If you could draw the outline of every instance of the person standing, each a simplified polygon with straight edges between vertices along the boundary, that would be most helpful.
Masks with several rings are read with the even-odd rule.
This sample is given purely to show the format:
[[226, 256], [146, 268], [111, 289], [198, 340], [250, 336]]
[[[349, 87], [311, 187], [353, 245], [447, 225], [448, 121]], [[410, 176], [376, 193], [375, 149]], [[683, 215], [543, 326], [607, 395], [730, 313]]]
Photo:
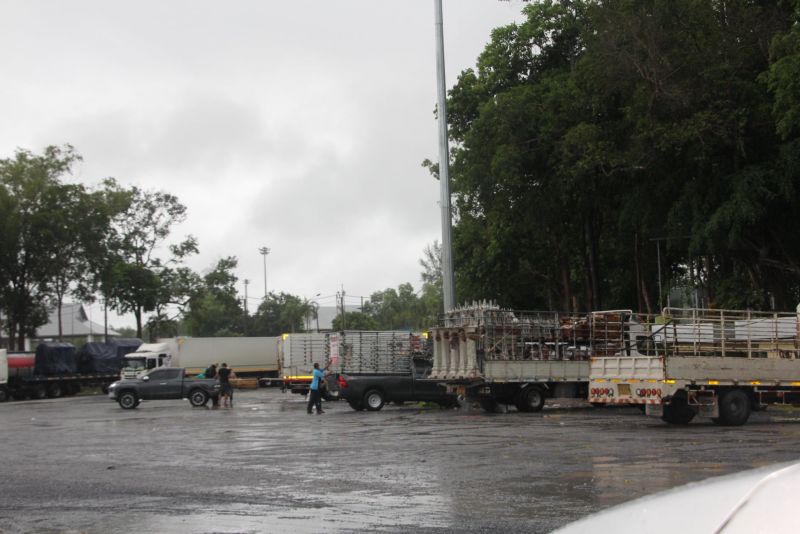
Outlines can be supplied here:
[[[310, 387], [308, 404], [307, 405], [307, 414], [313, 414], [313, 407], [316, 407], [317, 414], [321, 414], [324, 413], [321, 404], [321, 394], [322, 382], [324, 379], [325, 375], [324, 371], [319, 369], [319, 363], [315, 362], [313, 366], [314, 368], [312, 372], [312, 381]], [[325, 367], [325, 372], [329, 367], [331, 362], [328, 362]]]
[[217, 374], [217, 367], [216, 363], [212, 363], [204, 372], [204, 377], [208, 379], [212, 379], [216, 378]]
[[230, 383], [230, 379], [235, 378], [235, 373], [227, 365], [224, 361], [217, 373], [219, 377], [220, 387], [220, 395], [223, 407], [233, 406], [232, 397], [232, 387]]

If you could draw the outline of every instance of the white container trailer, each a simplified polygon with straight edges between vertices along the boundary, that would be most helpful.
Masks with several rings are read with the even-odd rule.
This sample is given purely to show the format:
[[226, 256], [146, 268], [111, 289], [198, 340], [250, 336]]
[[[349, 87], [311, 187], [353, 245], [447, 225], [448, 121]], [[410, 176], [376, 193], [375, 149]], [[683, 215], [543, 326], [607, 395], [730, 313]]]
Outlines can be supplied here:
[[185, 367], [188, 374], [200, 374], [212, 363], [220, 364], [224, 362], [241, 378], [277, 379], [279, 367], [278, 362], [278, 337], [180, 337], [161, 341], [169, 344], [173, 347], [171, 367]]
[[297, 334], [285, 334], [278, 340], [278, 359], [280, 366], [280, 375], [284, 391], [300, 394], [307, 394], [312, 379], [311, 373], [314, 363], [319, 363], [320, 369], [324, 367], [330, 358], [329, 333], [299, 333]]
[[[775, 404], [800, 405], [800, 334], [798, 327], [799, 313], [761, 313], [752, 311], [666, 308], [660, 316], [640, 316], [644, 335], [631, 336], [636, 345], [631, 350], [605, 354], [592, 359], [589, 398], [592, 403], [620, 403], [645, 405], [647, 415], [658, 416], [669, 424], [687, 424], [697, 415], [709, 417], [716, 423], [729, 426], [745, 424], [751, 412]], [[694, 329], [696, 336], [686, 335]], [[673, 335], [660, 335], [671, 330]]]

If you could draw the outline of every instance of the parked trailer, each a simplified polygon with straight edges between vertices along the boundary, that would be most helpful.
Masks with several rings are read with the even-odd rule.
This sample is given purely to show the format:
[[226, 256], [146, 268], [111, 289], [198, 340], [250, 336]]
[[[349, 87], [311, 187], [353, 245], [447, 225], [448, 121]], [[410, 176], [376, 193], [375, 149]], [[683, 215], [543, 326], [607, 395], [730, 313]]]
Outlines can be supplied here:
[[278, 382], [277, 337], [178, 337], [160, 339], [155, 343], [142, 344], [136, 351], [125, 356], [126, 363], [120, 378], [137, 378], [152, 368], [165, 367], [184, 367], [189, 375], [196, 375], [204, 372], [209, 365], [225, 363], [241, 378], [256, 378], [260, 385], [270, 385]]
[[[494, 411], [498, 404], [513, 405], [523, 412], [540, 411], [547, 397], [587, 398], [589, 378], [589, 359], [598, 344], [602, 351], [612, 338], [618, 338], [623, 334], [615, 328], [593, 333], [587, 315], [574, 315], [555, 312], [525, 312], [503, 309], [491, 303], [483, 302], [455, 309], [443, 316], [440, 326], [432, 329], [430, 333], [433, 346], [433, 366], [431, 378], [440, 380], [449, 390], [469, 400], [478, 401], [485, 410]], [[620, 312], [610, 311], [605, 313], [615, 317]]]
[[79, 372], [75, 349], [70, 343], [44, 343], [39, 345], [36, 353], [9, 353], [4, 349], [0, 350], [0, 402], [12, 398], [16, 400], [52, 398], [76, 394], [84, 387], [106, 387], [117, 379], [119, 371], [88, 373]]
[[311, 373], [314, 363], [318, 363], [320, 368], [324, 367], [330, 358], [329, 333], [299, 333], [297, 334], [284, 334], [278, 342], [278, 358], [283, 391], [304, 395], [308, 393], [312, 379]]
[[669, 424], [687, 424], [697, 415], [709, 417], [717, 424], [735, 426], [745, 424], [752, 411], [763, 409], [770, 405], [800, 405], [800, 333], [798, 329], [800, 305], [796, 313], [769, 313], [735, 310], [665, 308], [660, 316], [632, 315], [627, 323], [638, 326], [635, 332], [620, 324], [620, 328], [628, 330], [627, 342], [591, 359], [590, 402], [603, 404], [624, 403], [644, 405], [647, 415], [660, 417]]
[[278, 337], [180, 337], [170, 340], [159, 340], [173, 345], [170, 367], [184, 367], [188, 375], [200, 374], [212, 363], [227, 363], [239, 378], [257, 378], [261, 385], [269, 385], [279, 381], [278, 350]]

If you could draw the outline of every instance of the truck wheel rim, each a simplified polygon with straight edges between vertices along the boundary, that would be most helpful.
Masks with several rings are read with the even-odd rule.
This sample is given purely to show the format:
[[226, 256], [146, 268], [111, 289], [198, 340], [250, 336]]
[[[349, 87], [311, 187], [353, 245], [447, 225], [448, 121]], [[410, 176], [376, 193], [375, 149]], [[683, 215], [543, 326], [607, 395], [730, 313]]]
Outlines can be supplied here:
[[368, 403], [370, 407], [375, 408], [376, 408], [380, 405], [381, 401], [380, 396], [376, 394], [371, 394], [368, 398]]

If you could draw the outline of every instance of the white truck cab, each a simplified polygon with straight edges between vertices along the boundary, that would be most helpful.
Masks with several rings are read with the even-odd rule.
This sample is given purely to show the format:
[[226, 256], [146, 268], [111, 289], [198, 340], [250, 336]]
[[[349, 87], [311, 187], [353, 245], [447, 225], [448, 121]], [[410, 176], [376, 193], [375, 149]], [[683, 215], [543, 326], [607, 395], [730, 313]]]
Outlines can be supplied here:
[[159, 367], [170, 366], [172, 358], [172, 348], [170, 343], [147, 343], [141, 345], [136, 351], [128, 354], [124, 357], [125, 361], [124, 367], [121, 371], [121, 378], [138, 378], [147, 371]]

